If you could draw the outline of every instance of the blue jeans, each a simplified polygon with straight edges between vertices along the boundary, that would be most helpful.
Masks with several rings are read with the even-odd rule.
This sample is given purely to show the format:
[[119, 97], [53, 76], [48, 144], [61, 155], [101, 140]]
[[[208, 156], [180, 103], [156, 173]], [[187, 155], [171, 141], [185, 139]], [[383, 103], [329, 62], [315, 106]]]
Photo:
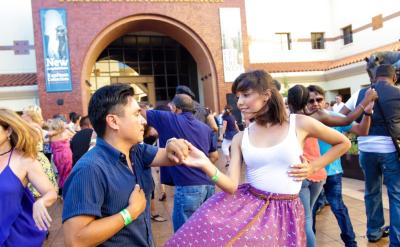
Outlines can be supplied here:
[[313, 182], [306, 179], [302, 182], [302, 186], [300, 191], [299, 196], [303, 205], [305, 214], [305, 229], [307, 241], [307, 247], [315, 247], [316, 243], [315, 234], [312, 228], [313, 224], [312, 209], [322, 189], [322, 187], [325, 181], [317, 182]]
[[175, 186], [174, 199], [174, 203], [172, 217], [174, 232], [176, 232], [188, 219], [204, 202], [214, 194], [215, 190], [214, 185], [197, 185], [193, 186]]
[[[342, 173], [334, 175], [328, 176], [325, 184], [323, 185], [325, 196], [330, 205], [331, 209], [335, 216], [337, 220], [339, 226], [341, 230], [341, 238], [344, 243], [346, 247], [353, 246], [357, 246], [357, 242], [355, 240], [355, 235], [349, 215], [348, 210], [343, 201], [342, 194]], [[314, 207], [313, 211], [313, 215], [314, 223], [315, 225], [315, 213], [319, 206], [317, 201]]]
[[390, 246], [400, 246], [400, 164], [396, 152], [390, 153], [378, 153], [364, 152], [360, 151], [360, 165], [363, 171], [365, 178], [365, 196], [364, 194], [367, 218], [367, 239], [374, 240], [381, 238], [382, 234], [381, 228], [384, 226], [384, 217], [382, 201], [382, 181], [387, 187], [389, 199], [390, 219]]

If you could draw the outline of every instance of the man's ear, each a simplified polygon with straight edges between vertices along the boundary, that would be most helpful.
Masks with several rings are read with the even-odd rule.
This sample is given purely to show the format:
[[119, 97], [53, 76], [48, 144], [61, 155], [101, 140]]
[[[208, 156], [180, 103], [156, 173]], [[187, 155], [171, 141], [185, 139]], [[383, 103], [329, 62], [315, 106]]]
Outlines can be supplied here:
[[110, 114], [109, 113], [106, 117], [106, 125], [112, 129], [113, 130], [119, 130], [119, 123], [118, 125], [119, 120], [118, 116]]

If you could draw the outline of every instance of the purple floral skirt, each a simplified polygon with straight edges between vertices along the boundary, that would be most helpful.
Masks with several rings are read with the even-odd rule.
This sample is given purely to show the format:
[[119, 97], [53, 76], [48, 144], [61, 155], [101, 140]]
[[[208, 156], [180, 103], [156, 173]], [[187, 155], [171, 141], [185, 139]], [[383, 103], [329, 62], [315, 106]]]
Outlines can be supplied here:
[[301, 247], [306, 246], [306, 240], [304, 228], [304, 210], [298, 195], [290, 195], [270, 193], [256, 189], [249, 184], [244, 184], [239, 186], [238, 190], [232, 195], [222, 192], [216, 194], [205, 202], [173, 236], [165, 245], [166, 247], [179, 246], [264, 246], [270, 247], [275, 246], [296, 246]]

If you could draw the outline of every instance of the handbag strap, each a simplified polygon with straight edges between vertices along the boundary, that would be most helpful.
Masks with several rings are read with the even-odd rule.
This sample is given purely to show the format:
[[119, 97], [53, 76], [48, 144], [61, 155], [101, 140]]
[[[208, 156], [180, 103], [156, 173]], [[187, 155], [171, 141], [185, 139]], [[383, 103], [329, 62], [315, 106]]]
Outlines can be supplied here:
[[[378, 96], [378, 99], [376, 101], [378, 108], [382, 115], [385, 125], [385, 127], [389, 134], [395, 147], [398, 154], [400, 155], [400, 148], [398, 143], [396, 139], [392, 134], [388, 126], [390, 126], [389, 125], [385, 116], [385, 114], [381, 105], [379, 101], [380, 98]], [[374, 85], [370, 87], [376, 90], [376, 89], [375, 85]]]

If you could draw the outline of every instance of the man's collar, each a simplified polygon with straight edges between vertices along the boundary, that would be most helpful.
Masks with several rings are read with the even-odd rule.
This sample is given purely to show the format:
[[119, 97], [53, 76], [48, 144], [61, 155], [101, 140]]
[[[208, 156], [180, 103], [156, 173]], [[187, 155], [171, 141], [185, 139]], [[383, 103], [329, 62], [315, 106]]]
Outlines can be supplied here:
[[[97, 137], [96, 144], [99, 148], [103, 150], [114, 160], [121, 160], [121, 161], [125, 159], [126, 161], [126, 158], [124, 154], [114, 147], [105, 141], [103, 138]], [[133, 148], [131, 148], [130, 152], [131, 152]]]

